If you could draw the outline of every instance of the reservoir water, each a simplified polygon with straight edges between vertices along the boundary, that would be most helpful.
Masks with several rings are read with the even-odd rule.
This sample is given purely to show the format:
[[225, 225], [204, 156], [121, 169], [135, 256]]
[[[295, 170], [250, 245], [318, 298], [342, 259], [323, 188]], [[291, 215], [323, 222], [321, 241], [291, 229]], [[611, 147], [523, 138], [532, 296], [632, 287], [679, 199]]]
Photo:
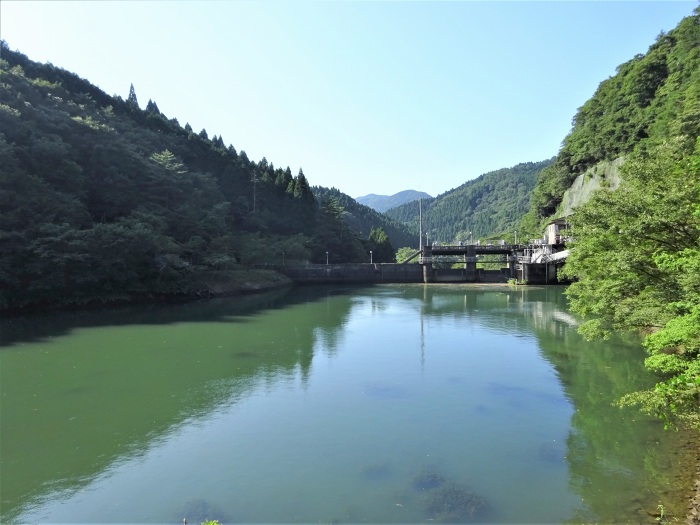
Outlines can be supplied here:
[[654, 378], [644, 371], [638, 339], [585, 342], [575, 329], [579, 321], [567, 312], [563, 288], [456, 285], [387, 285], [368, 288], [312, 287], [196, 303], [42, 315], [0, 321], [0, 522], [5, 523], [178, 523], [218, 519], [222, 523], [394, 523], [439, 522], [521, 523], [656, 523], [652, 512], [660, 506], [683, 519], [686, 461], [678, 446], [679, 436], [635, 410], [612, 405], [623, 393], [653, 385]]

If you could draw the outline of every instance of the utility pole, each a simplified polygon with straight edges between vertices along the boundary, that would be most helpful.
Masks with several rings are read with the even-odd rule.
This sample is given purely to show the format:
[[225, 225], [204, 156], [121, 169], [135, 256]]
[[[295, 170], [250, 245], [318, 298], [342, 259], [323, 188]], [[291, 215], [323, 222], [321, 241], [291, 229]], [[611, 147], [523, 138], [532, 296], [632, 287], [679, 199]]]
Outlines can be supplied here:
[[255, 213], [256, 209], [256, 184], [258, 181], [257, 175], [254, 171], [253, 176], [251, 181], [253, 184], [253, 214]]
[[423, 247], [422, 225], [422, 199], [423, 198], [419, 199], [419, 250], [422, 251]]

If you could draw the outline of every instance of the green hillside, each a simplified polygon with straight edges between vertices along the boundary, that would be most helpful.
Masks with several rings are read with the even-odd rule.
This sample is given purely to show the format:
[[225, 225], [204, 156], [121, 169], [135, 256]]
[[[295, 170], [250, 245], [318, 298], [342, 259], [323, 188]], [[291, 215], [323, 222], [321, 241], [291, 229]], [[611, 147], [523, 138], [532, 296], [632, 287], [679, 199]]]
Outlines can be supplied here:
[[[0, 310], [158, 297], [220, 293], [257, 286], [282, 278], [269, 273], [246, 271], [255, 265], [268, 262], [312, 261], [324, 262], [330, 245], [333, 262], [364, 261], [373, 244], [369, 237], [350, 231], [339, 215], [317, 203], [303, 170], [295, 175], [262, 159], [256, 162], [204, 129], [198, 132], [163, 115], [152, 100], [141, 110], [133, 87], [127, 99], [110, 96], [74, 74], [48, 64], [36, 63], [2, 43], [0, 68]], [[345, 232], [343, 242], [337, 242], [337, 232]]]
[[[536, 182], [538, 173], [552, 163], [552, 159], [547, 161], [522, 163], [510, 168], [505, 168], [484, 174], [456, 188], [434, 198], [423, 200], [423, 231], [427, 232], [431, 241], [449, 242], [469, 239], [470, 235], [474, 238], [501, 238], [512, 239], [521, 217], [528, 211], [531, 192]], [[419, 206], [416, 201], [386, 211], [386, 215], [418, 231]]]
[[555, 163], [542, 173], [533, 191], [531, 207], [522, 228], [531, 231], [538, 231], [543, 223], [556, 215], [564, 194], [576, 177], [602, 161], [612, 161], [635, 151], [652, 148], [670, 137], [681, 135], [696, 137], [700, 131], [700, 44], [698, 38], [698, 7], [694, 16], [685, 17], [674, 30], [659, 35], [646, 54], [639, 54], [617, 68], [617, 74], [601, 82], [595, 93], [577, 112], [572, 121], [572, 130], [565, 138]]
[[349, 196], [334, 188], [326, 188], [315, 186], [311, 189], [319, 203], [327, 199], [335, 199], [342, 209], [342, 217], [352, 230], [360, 234], [361, 238], [368, 238], [373, 229], [379, 229], [383, 230], [394, 247], [411, 246], [418, 246], [418, 235], [406, 226], [393, 220], [385, 215], [376, 211], [370, 207], [359, 203]]

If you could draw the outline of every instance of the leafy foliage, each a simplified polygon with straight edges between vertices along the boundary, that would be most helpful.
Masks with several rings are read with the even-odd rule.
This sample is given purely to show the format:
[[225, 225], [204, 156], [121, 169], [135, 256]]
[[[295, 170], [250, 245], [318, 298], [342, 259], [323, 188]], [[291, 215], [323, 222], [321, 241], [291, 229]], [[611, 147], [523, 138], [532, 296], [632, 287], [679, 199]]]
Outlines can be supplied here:
[[[594, 96], [581, 107], [574, 118], [572, 132], [565, 138], [560, 155], [560, 162], [572, 172], [580, 173], [601, 160], [610, 160], [633, 151], [641, 141], [653, 136], [666, 136], [680, 132], [679, 120], [686, 120], [688, 110], [697, 104], [697, 83], [700, 79], [697, 66], [698, 56], [697, 47], [700, 42], [700, 31], [696, 17], [688, 17], [671, 33], [660, 35], [645, 55], [637, 55], [633, 59], [617, 68], [617, 74], [601, 83]], [[685, 128], [684, 132], [693, 135], [699, 131], [696, 124]]]
[[525, 236], [536, 237], [542, 232], [544, 224], [550, 219], [558, 215], [556, 212], [565, 192], [574, 182], [576, 175], [569, 171], [559, 163], [554, 163], [542, 169], [537, 178], [537, 182], [532, 191], [530, 198], [529, 210], [520, 221], [519, 229]]
[[377, 263], [391, 263], [396, 262], [395, 251], [386, 233], [380, 228], [376, 228], [371, 231], [369, 238], [370, 244], [373, 254], [372, 260]]
[[336, 198], [327, 196], [322, 199], [312, 247], [312, 262], [323, 263], [327, 260], [332, 263], [349, 262], [365, 262], [366, 256], [366, 249], [361, 237], [343, 220], [344, 210]]
[[412, 263], [418, 263], [418, 258], [414, 256], [418, 253], [416, 248], [402, 247], [397, 250], [396, 255], [396, 262], [401, 263], [408, 261]]
[[613, 330], [642, 330], [646, 335], [644, 345], [649, 354], [644, 364], [661, 377], [655, 388], [623, 396], [621, 404], [640, 404], [644, 411], [662, 418], [668, 426], [684, 425], [700, 428], [700, 204], [700, 8], [696, 8], [693, 16], [685, 17], [672, 32], [661, 34], [645, 55], [638, 55], [619, 67], [615, 76], [602, 82], [594, 95], [578, 111], [554, 165], [542, 171], [532, 195], [531, 208], [521, 222], [521, 230], [535, 230], [557, 213], [565, 191], [577, 176], [598, 163], [623, 157], [622, 182], [616, 191], [600, 190], [570, 217], [575, 243], [564, 269], [565, 275], [576, 280], [567, 291], [572, 310], [588, 318], [580, 330], [588, 337], [606, 337]]
[[696, 139], [694, 153], [687, 155], [688, 139], [679, 138], [635, 154], [623, 167], [623, 180], [616, 192], [600, 191], [570, 218], [576, 242], [564, 270], [567, 275], [578, 279], [567, 290], [573, 311], [590, 319], [581, 328], [588, 337], [605, 336], [612, 330], [642, 329], [649, 333], [644, 344], [650, 355], [646, 362], [647, 367], [659, 372], [663, 377], [655, 389], [626, 396], [623, 403], [640, 402], [644, 410], [660, 417], [670, 424], [684, 423], [700, 428], [700, 214], [700, 138]]

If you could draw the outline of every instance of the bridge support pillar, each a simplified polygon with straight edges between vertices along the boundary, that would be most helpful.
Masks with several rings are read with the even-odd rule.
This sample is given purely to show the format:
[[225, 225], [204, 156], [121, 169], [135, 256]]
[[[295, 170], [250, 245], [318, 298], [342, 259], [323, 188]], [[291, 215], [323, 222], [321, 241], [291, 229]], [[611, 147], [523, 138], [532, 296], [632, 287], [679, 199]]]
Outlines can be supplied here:
[[432, 263], [424, 263], [423, 266], [423, 277], [424, 283], [430, 283], [434, 282], [434, 272], [433, 268]]
[[467, 250], [464, 256], [465, 266], [465, 278], [466, 282], [478, 282], [478, 277], [476, 253], [476, 248], [474, 245], [470, 245]]
[[465, 263], [465, 278], [466, 282], [478, 282], [478, 276], [477, 265], [475, 261], [470, 261]]
[[514, 250], [508, 260], [508, 275], [510, 279], [517, 279], [518, 275], [517, 274], [517, 267], [518, 263], [517, 252]]

